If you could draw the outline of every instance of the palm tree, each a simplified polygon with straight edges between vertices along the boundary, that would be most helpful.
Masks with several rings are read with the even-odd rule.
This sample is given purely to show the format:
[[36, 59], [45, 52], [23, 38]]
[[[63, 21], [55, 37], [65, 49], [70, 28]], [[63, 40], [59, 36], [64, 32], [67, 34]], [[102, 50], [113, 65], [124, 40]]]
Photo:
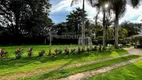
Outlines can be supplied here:
[[[115, 26], [115, 47], [118, 48], [118, 31], [119, 27], [118, 24], [119, 26], [119, 21], [120, 17], [122, 17], [126, 9], [126, 2], [128, 1], [124, 0], [89, 0], [89, 1], [93, 7], [97, 7], [99, 11], [100, 8], [102, 8], [103, 14], [103, 25], [104, 29], [103, 33], [104, 31], [103, 36], [104, 36], [103, 40], [103, 44], [105, 47], [105, 33], [106, 35], [105, 31], [106, 33], [105, 28], [105, 18], [106, 14], [105, 16], [106, 9], [105, 11], [104, 5], [107, 3], [110, 3], [111, 4], [109, 9], [107, 10], [110, 11], [110, 9], [113, 10], [113, 11], [115, 15], [114, 28]], [[132, 5], [133, 7], [137, 7], [141, 0], [131, 0]], [[83, 0], [83, 10], [85, 5], [84, 4], [84, 2], [85, 0]], [[76, 1], [78, 0], [72, 0], [72, 2]], [[84, 22], [82, 18], [83, 24]]]
[[[119, 24], [119, 20], [121, 16], [122, 16], [126, 9], [126, 2], [128, 1], [124, 0], [110, 0], [112, 4], [112, 9], [115, 15], [115, 20], [114, 24], [115, 30], [115, 47], [118, 48], [118, 32], [119, 26], [118, 28]], [[133, 7], [137, 7], [141, 0], [131, 0], [131, 1]]]
[[112, 6], [113, 7], [111, 7], [115, 15], [114, 28], [115, 26], [115, 47], [118, 48], [118, 37], [119, 23], [119, 19], [124, 13], [126, 9], [126, 0], [112, 0], [111, 2]]
[[106, 26], [107, 28], [106, 23], [106, 13], [107, 13], [111, 10], [107, 7], [109, 7], [108, 0], [89, 0], [94, 8], [95, 7], [96, 7], [98, 12], [95, 18], [96, 18], [96, 25], [97, 23], [98, 14], [100, 13], [101, 10], [103, 14], [103, 48], [107, 47], [106, 46]]
[[[119, 20], [121, 16], [122, 16], [126, 9], [126, 2], [128, 1], [124, 0], [96, 0], [98, 1], [94, 0], [90, 0], [91, 4], [96, 7], [100, 8], [104, 6], [104, 4], [106, 1], [110, 3], [111, 5], [110, 4], [110, 9], [112, 9], [115, 15], [114, 28], [115, 26], [115, 46], [117, 49], [118, 45], [118, 30], [119, 26], [118, 28], [119, 22]], [[131, 1], [133, 7], [137, 7], [141, 0], [131, 0]], [[106, 23], [104, 22], [103, 23], [103, 26], [106, 26], [104, 24]], [[104, 17], [105, 17], [105, 13], [103, 12]], [[103, 22], [104, 21], [105, 21], [104, 19], [106, 18], [103, 18]], [[105, 33], [105, 28], [104, 31]], [[104, 39], [103, 42], [104, 44]], [[97, 1], [97, 5], [96, 3]]]

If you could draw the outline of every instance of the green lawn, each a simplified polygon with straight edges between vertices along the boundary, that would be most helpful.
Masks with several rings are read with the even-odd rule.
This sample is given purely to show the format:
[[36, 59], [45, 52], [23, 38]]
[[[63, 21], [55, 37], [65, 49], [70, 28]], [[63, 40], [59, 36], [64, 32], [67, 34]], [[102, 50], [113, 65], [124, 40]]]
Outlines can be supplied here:
[[89, 70], [96, 69], [111, 65], [122, 62], [126, 61], [140, 57], [141, 56], [131, 55], [129, 56], [128, 56], [120, 58], [110, 60], [102, 62], [92, 64], [88, 65], [86, 65], [78, 67], [69, 68], [63, 69], [63, 68], [53, 71], [46, 73], [45, 73], [38, 75], [33, 76], [29, 78], [25, 78], [22, 80], [41, 80], [39, 79], [44, 80], [45, 79], [50, 80], [54, 80], [55, 79], [64, 77], [74, 74], [81, 72], [88, 71]]
[[124, 67], [119, 68], [111, 71], [111, 72], [104, 73], [95, 77], [90, 78], [89, 80], [142, 80], [142, 60], [141, 60], [137, 62]]
[[[34, 49], [34, 53], [38, 52], [43, 49], [46, 49], [48, 51], [49, 46], [43, 45], [38, 45], [34, 46], [32, 45], [29, 45], [25, 46], [6, 46], [0, 47], [1, 48], [3, 48], [9, 52], [11, 58], [6, 60], [0, 60], [0, 76], [5, 75], [16, 73], [26, 72], [30, 71], [34, 71], [38, 69], [45, 69], [43, 68], [50, 69], [55, 67], [62, 66], [68, 64], [72, 64], [88, 61], [95, 60], [99, 59], [106, 58], [114, 57], [122, 55], [127, 54], [127, 51], [126, 51], [122, 49], [116, 50], [112, 50], [111, 52], [107, 51], [101, 52], [91, 52], [88, 54], [89, 53], [73, 54], [67, 55], [63, 54], [58, 56], [54, 58], [51, 58], [51, 56], [46, 56], [48, 55], [41, 57], [37, 57], [35, 56], [31, 58], [29, 57], [27, 57], [26, 51], [29, 47], [33, 47]], [[17, 61], [14, 57], [14, 53], [12, 53], [16, 50], [14, 49], [20, 48], [18, 47], [24, 48], [25, 52], [24, 54], [25, 56], [18, 60]], [[66, 46], [71, 47], [78, 47], [75, 45], [53, 45], [54, 49], [57, 48], [61, 49], [62, 47], [62, 49], [66, 47]]]

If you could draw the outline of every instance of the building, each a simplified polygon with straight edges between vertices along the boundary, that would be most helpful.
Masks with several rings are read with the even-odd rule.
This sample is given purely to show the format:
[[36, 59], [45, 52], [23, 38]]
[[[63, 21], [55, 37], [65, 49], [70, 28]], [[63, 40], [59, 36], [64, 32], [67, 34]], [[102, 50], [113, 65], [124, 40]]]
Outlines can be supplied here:
[[142, 34], [140, 34], [132, 36], [133, 39], [135, 43], [135, 47], [141, 47], [142, 49]]

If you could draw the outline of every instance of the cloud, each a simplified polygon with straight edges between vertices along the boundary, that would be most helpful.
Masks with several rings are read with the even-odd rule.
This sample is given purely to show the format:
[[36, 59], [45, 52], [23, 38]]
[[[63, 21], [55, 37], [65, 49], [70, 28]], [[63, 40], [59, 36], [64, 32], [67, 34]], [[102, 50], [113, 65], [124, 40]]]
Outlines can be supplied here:
[[137, 19], [141, 16], [142, 16], [141, 12], [142, 14], [142, 12], [140, 8], [141, 7], [142, 7], [141, 5], [138, 9], [135, 9], [129, 5], [127, 3], [125, 15], [120, 19], [120, 23], [125, 22], [123, 21], [128, 21], [136, 23], [139, 21]]
[[71, 0], [61, 0], [57, 5], [53, 6], [51, 10], [51, 14], [54, 13], [62, 11], [66, 9], [67, 10], [68, 9], [72, 9], [70, 8]]
[[[62, 0], [56, 5], [52, 6], [51, 11], [51, 13], [49, 14], [54, 15], [52, 14], [60, 16], [65, 17], [67, 14], [63, 16], [64, 15], [60, 15], [61, 12], [65, 12], [68, 13], [74, 10], [76, 10], [74, 9], [78, 7], [82, 8], [82, 3], [84, 2], [80, 2], [76, 4], [75, 3], [72, 7], [71, 5], [71, 1], [73, 0]], [[97, 12], [95, 8], [92, 8], [86, 1], [85, 5], [85, 9], [88, 15], [87, 17], [91, 20], [93, 20], [93, 19]], [[81, 1], [82, 1], [83, 0], [81, 0]], [[52, 16], [51, 15], [51, 17], [52, 17]], [[63, 21], [64, 21], [64, 20], [63, 19]]]
[[[54, 20], [56, 16], [59, 16], [63, 18], [65, 19], [61, 19], [60, 19], [57, 21], [59, 22], [59, 20], [61, 20], [60, 22], [65, 21], [66, 17], [66, 15], [68, 15], [68, 13], [69, 13], [73, 10], [78, 7], [82, 8], [82, 2], [80, 2], [76, 4], [74, 4], [71, 8], [71, 1], [73, 0], [62, 0], [57, 4], [52, 6], [51, 11], [50, 15], [51, 14], [52, 15], [51, 18], [54, 17]], [[142, 6], [138, 6], [140, 7], [138, 9], [134, 9], [128, 4], [127, 3], [125, 15], [120, 19], [120, 23], [125, 22], [123, 21], [127, 21], [134, 22], [134, 23], [141, 22], [142, 16], [142, 8], [141, 10]], [[96, 9], [91, 7], [88, 3], [85, 3], [85, 9], [88, 15], [87, 17], [91, 20], [93, 20], [93, 19], [97, 13]], [[101, 14], [98, 16], [102, 17], [102, 14]], [[61, 14], [62, 12], [63, 14], [62, 16]], [[66, 14], [63, 13], [64, 11]], [[53, 16], [54, 14], [55, 16]]]
[[142, 15], [139, 17], [138, 18], [136, 22], [138, 23], [142, 23]]

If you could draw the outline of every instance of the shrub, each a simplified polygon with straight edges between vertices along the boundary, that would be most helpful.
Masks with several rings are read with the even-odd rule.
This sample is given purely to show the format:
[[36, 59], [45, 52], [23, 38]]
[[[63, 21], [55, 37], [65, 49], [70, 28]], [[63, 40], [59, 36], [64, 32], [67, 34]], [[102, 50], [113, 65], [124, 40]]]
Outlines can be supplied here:
[[41, 57], [47, 52], [45, 50], [41, 50], [39, 53], [39, 57]]
[[84, 50], [83, 47], [81, 52], [85, 52], [85, 48]]
[[82, 48], [78, 47], [78, 53], [81, 53], [81, 49]]
[[103, 47], [103, 51], [107, 50], [106, 49], [106, 47]]
[[99, 51], [102, 51], [102, 46], [100, 44], [99, 49]]
[[76, 53], [76, 49], [71, 49], [71, 53], [75, 54]]
[[61, 54], [62, 54], [62, 50], [55, 49], [55, 53], [56, 55]]
[[29, 48], [27, 52], [28, 52], [28, 56], [31, 57], [33, 53], [33, 48]]
[[62, 54], [62, 50], [58, 50], [58, 54]]
[[52, 54], [52, 58], [53, 58], [57, 55], [54, 54]]
[[16, 59], [20, 59], [21, 58], [23, 53], [23, 49], [19, 48], [15, 51], [15, 53]]
[[56, 55], [58, 55], [58, 49], [56, 49], [54, 50]]
[[112, 49], [111, 48], [110, 46], [108, 49], [108, 50], [110, 53]]
[[0, 54], [1, 58], [6, 57], [7, 57], [8, 51], [7, 53], [4, 49], [0, 49]]
[[87, 52], [89, 53], [90, 50], [87, 46]]
[[49, 51], [48, 55], [49, 57], [52, 53], [50, 48]]
[[69, 53], [69, 49], [67, 48], [65, 48], [64, 51], [67, 56]]
[[95, 46], [93, 50], [96, 51], [97, 51], [97, 46]]

